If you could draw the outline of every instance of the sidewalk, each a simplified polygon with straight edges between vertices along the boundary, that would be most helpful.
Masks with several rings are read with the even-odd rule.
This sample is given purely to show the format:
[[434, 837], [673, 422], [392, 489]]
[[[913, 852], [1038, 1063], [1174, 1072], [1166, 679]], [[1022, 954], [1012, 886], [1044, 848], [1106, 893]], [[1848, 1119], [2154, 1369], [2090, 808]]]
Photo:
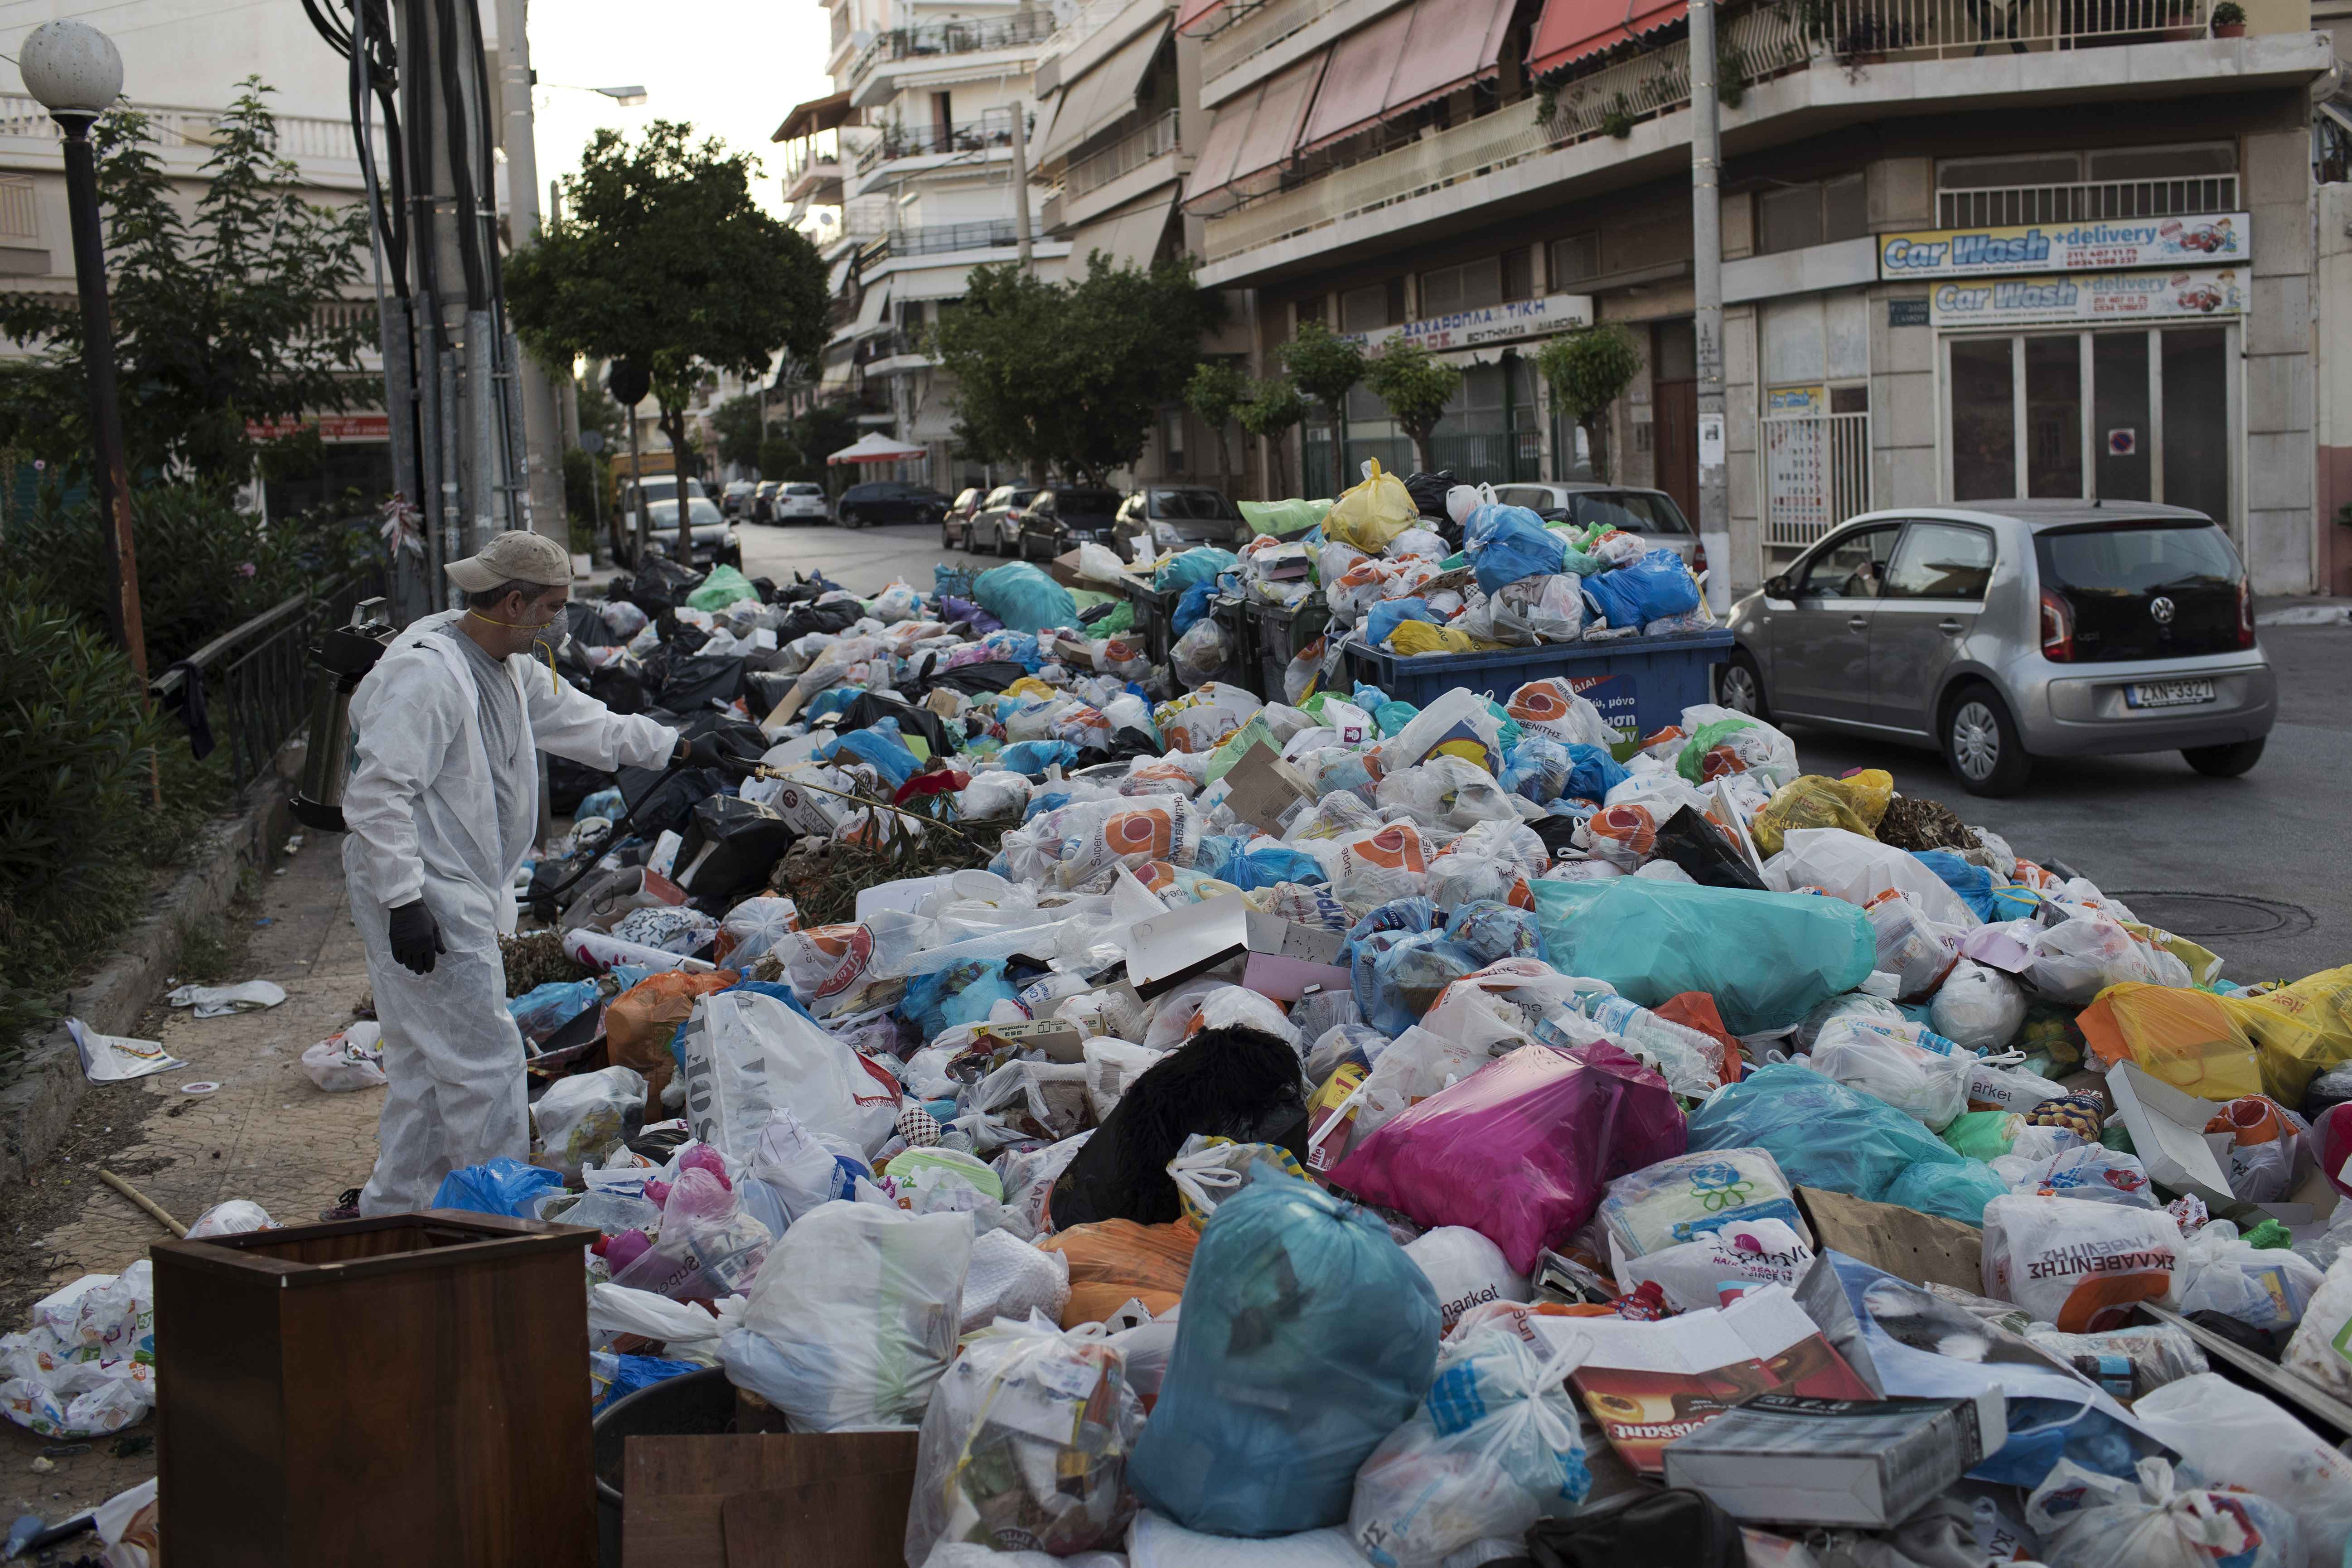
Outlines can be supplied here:
[[[362, 1184], [373, 1161], [382, 1089], [331, 1094], [319, 1090], [299, 1069], [300, 1052], [350, 1022], [369, 994], [362, 951], [346, 906], [338, 837], [314, 833], [226, 918], [242, 922], [250, 942], [226, 983], [265, 978], [284, 987], [289, 999], [269, 1010], [202, 1021], [156, 1003], [134, 1032], [161, 1042], [189, 1066], [118, 1086], [93, 1087], [76, 1116], [76, 1129], [25, 1187], [0, 1188], [0, 1332], [24, 1330], [31, 1302], [88, 1272], [118, 1272], [144, 1257], [149, 1244], [169, 1237], [162, 1226], [94, 1176], [101, 1165], [133, 1184], [184, 1225], [217, 1202], [240, 1197], [258, 1201], [280, 1225], [311, 1222], [346, 1189]], [[0, 1498], [10, 1516], [29, 1512], [58, 1523], [152, 1474], [152, 1419], [127, 1433], [139, 1453], [115, 1458], [119, 1437], [93, 1441], [86, 1453], [58, 1458], [53, 1473], [30, 1470], [44, 1448], [59, 1446], [10, 1423], [0, 1456]], [[210, 1080], [221, 1086], [208, 1096], [184, 1095], [181, 1085]]]

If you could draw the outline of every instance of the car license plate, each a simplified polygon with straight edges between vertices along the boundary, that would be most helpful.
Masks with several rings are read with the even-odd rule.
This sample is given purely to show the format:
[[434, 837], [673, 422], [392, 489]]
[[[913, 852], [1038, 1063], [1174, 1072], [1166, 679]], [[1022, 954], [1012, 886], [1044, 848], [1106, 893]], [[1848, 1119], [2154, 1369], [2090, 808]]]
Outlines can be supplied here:
[[2127, 706], [2134, 708], [2168, 707], [2212, 702], [2215, 698], [2214, 683], [2210, 678], [2129, 684], [2126, 689]]

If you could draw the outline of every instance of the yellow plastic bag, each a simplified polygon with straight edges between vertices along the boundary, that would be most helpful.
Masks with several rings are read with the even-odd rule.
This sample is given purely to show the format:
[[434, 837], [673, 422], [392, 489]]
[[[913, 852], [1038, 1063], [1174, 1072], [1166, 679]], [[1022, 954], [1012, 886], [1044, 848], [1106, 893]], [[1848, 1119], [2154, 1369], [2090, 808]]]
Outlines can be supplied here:
[[1477, 638], [1450, 626], [1442, 627], [1420, 621], [1408, 620], [1400, 623], [1388, 640], [1389, 647], [1398, 654], [1415, 655], [1438, 653], [1455, 654], [1499, 648], [1506, 645]]
[[1381, 470], [1376, 459], [1368, 459], [1369, 477], [1337, 498], [1323, 521], [1325, 539], [1344, 542], [1375, 554], [1418, 521], [1419, 511], [1402, 479]]
[[1748, 825], [1759, 850], [1768, 856], [1781, 852], [1785, 832], [1796, 829], [1838, 827], [1871, 837], [1892, 800], [1892, 774], [1881, 770], [1866, 769], [1848, 778], [1833, 779], [1804, 773], [1778, 790]]
[[2225, 1102], [2263, 1091], [2261, 1053], [2225, 999], [2200, 991], [2126, 983], [2103, 989], [2076, 1019], [2091, 1049], [2110, 1066], [2126, 1060], [2193, 1096]]
[[2231, 1011], [2261, 1050], [2266, 1093], [2288, 1104], [2298, 1104], [2313, 1076], [2352, 1058], [2352, 965], [2316, 973], [2257, 996], [2226, 998]]
[[2191, 941], [2158, 928], [2133, 921], [2118, 921], [2125, 929], [2152, 946], [2168, 952], [2180, 960], [2189, 970], [2192, 984], [2201, 986], [2210, 984], [2219, 974], [2222, 961], [2219, 956]]

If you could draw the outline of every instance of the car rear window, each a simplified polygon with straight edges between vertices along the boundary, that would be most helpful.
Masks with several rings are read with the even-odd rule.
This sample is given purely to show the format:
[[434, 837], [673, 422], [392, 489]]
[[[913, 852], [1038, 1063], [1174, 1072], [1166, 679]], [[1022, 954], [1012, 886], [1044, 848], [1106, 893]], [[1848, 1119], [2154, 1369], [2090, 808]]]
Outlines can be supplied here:
[[1222, 492], [1190, 489], [1168, 489], [1150, 491], [1150, 515], [1161, 519], [1232, 521], [1239, 515], [1230, 501]]
[[796, 483], [786, 486], [783, 493], [794, 496], [821, 496], [823, 492], [820, 487], [812, 483]]
[[1055, 510], [1065, 517], [1076, 514], [1097, 515], [1110, 515], [1118, 510], [1122, 499], [1119, 493], [1106, 489], [1066, 489], [1055, 491]]
[[2126, 520], [2113, 523], [2041, 531], [2033, 538], [2041, 585], [2063, 599], [2073, 613], [2077, 658], [2084, 661], [2179, 657], [2231, 650], [2239, 647], [2239, 592], [2244, 568], [2226, 534], [2217, 525], [2202, 521]]
[[1578, 525], [1596, 523], [1636, 532], [1661, 536], [1687, 537], [1692, 531], [1672, 499], [1661, 493], [1629, 491], [1575, 494], [1571, 499], [1570, 515]]

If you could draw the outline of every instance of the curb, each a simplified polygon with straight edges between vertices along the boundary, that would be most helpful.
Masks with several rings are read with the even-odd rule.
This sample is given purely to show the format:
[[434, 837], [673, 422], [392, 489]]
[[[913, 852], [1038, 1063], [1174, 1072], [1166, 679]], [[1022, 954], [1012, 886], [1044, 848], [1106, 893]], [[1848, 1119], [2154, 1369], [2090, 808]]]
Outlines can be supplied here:
[[[266, 867], [293, 826], [289, 804], [303, 752], [292, 748], [281, 752], [275, 766], [250, 786], [251, 799], [236, 816], [217, 820], [208, 830], [213, 841], [201, 861], [181, 875], [124, 933], [120, 944], [86, 984], [67, 992], [64, 1010], [102, 1034], [131, 1033], [144, 1009], [158, 996], [179, 959], [183, 926], [215, 915], [228, 904], [247, 867]], [[0, 1183], [25, 1181], [66, 1133], [82, 1096], [90, 1089], [70, 1035], [61, 1022], [33, 1039], [0, 1097]]]

